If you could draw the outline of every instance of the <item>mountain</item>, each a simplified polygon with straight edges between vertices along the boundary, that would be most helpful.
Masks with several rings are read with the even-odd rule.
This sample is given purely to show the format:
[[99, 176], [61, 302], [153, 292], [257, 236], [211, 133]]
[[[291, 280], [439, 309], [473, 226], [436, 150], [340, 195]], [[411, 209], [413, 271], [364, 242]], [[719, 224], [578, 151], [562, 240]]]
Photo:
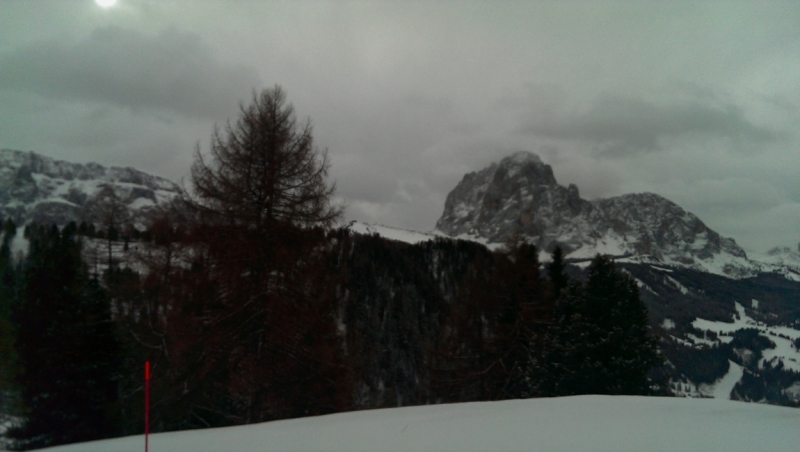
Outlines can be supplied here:
[[572, 276], [581, 278], [590, 258], [597, 253], [611, 255], [619, 267], [635, 279], [648, 310], [653, 331], [660, 339], [659, 346], [668, 363], [664, 371], [673, 395], [727, 398], [790, 405], [800, 405], [800, 248], [779, 247], [756, 259], [749, 258], [733, 239], [724, 237], [708, 227], [695, 215], [657, 194], [643, 193], [593, 200], [582, 199], [576, 185], [558, 185], [551, 167], [530, 152], [518, 152], [482, 170], [467, 174], [449, 194], [434, 233], [475, 241], [494, 247], [515, 236], [524, 237], [545, 252], [560, 246], [565, 252]]
[[79, 164], [57, 160], [31, 152], [3, 149], [0, 153], [0, 217], [13, 219], [18, 225], [30, 222], [56, 223], [62, 225], [71, 221], [93, 221], [98, 207], [99, 195], [110, 188], [126, 209], [128, 217], [134, 226], [144, 229], [148, 217], [158, 206], [170, 200], [180, 192], [179, 186], [169, 180], [142, 172], [132, 168], [105, 167], [95, 163]]
[[[387, 226], [353, 222], [348, 226], [352, 233], [417, 244], [413, 250], [388, 246], [378, 238], [359, 241], [358, 272], [365, 274], [376, 271], [372, 247], [391, 249], [382, 263], [385, 276], [362, 286], [364, 303], [359, 299], [352, 329], [370, 332], [374, 356], [388, 356], [374, 373], [374, 393], [366, 397], [379, 407], [383, 380], [415, 382], [416, 351], [397, 345], [397, 339], [409, 336], [408, 318], [399, 316], [389, 326], [356, 323], [374, 317], [357, 309], [382, 311], [402, 305], [403, 312], [431, 312], [432, 294], [446, 301], [450, 295], [454, 270], [476, 247], [442, 240], [449, 238], [469, 239], [495, 250], [517, 233], [538, 245], [542, 261], [557, 244], [567, 250], [570, 276], [582, 278], [591, 257], [597, 252], [614, 256], [617, 267], [634, 277], [649, 311], [650, 323], [669, 364], [664, 373], [674, 395], [716, 397], [800, 406], [800, 249], [777, 248], [756, 259], [745, 254], [733, 239], [722, 237], [689, 212], [659, 195], [644, 193], [590, 201], [581, 198], [575, 184], [565, 187], [557, 184], [551, 167], [534, 154], [522, 152], [477, 172], [467, 174], [449, 195], [435, 231], [426, 233]], [[100, 195], [110, 187], [138, 227], [143, 227], [150, 212], [180, 193], [177, 184], [133, 169], [63, 162], [29, 152], [2, 150], [0, 154], [0, 216], [13, 218], [19, 225], [29, 221], [57, 222], [91, 220], [98, 207]], [[416, 316], [419, 337], [434, 334], [427, 316]], [[395, 391], [412, 401], [416, 385], [409, 383]], [[121, 246], [115, 243], [115, 258], [124, 259]], [[419, 254], [412, 259], [403, 252]]]
[[696, 216], [657, 194], [641, 193], [588, 201], [582, 198], [576, 185], [562, 186], [557, 183], [551, 167], [531, 152], [518, 152], [480, 171], [467, 174], [447, 197], [443, 214], [436, 224], [436, 229], [452, 237], [478, 238], [490, 243], [501, 243], [514, 234], [520, 234], [531, 239], [540, 249], [550, 251], [559, 244], [569, 259], [587, 259], [598, 253], [677, 265], [732, 276], [750, 276], [757, 273], [757, 266], [748, 261], [746, 253], [732, 239], [723, 237], [708, 227]]

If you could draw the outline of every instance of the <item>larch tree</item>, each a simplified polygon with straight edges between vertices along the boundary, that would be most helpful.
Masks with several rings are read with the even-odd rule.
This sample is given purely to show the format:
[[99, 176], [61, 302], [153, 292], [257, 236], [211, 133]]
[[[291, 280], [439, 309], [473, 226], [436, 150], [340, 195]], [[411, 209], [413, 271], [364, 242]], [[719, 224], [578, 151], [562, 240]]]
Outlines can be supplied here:
[[326, 152], [314, 147], [310, 119], [301, 125], [297, 123], [292, 105], [286, 103], [285, 93], [278, 85], [253, 96], [252, 104], [241, 108], [241, 117], [234, 125], [228, 124], [224, 133], [217, 129], [211, 139], [210, 158], [204, 156], [198, 148], [191, 174], [191, 181], [194, 194], [192, 206], [200, 211], [214, 216], [228, 224], [255, 230], [261, 233], [270, 233], [277, 225], [289, 225], [302, 228], [331, 226], [341, 215], [342, 207], [333, 203], [335, 184], [328, 185], [326, 180], [330, 164]]
[[[254, 95], [250, 105], [242, 105], [239, 120], [214, 131], [207, 154], [197, 148], [187, 193], [182, 202], [186, 225], [186, 245], [194, 247], [191, 269], [204, 283], [195, 285], [176, 303], [192, 303], [182, 308], [192, 318], [183, 323], [201, 325], [200, 352], [185, 348], [184, 353], [202, 356], [202, 362], [195, 360], [197, 369], [185, 373], [193, 376], [196, 385], [206, 385], [202, 378], [216, 379], [213, 388], [223, 388], [221, 393], [209, 393], [205, 402], [199, 399], [197, 406], [209, 401], [225, 408], [216, 411], [230, 423], [255, 422], [283, 417], [316, 413], [310, 403], [297, 403], [297, 389], [291, 389], [300, 374], [311, 374], [336, 362], [330, 356], [329, 346], [313, 339], [326, 329], [335, 331], [334, 306], [324, 301], [327, 297], [316, 294], [319, 284], [313, 249], [325, 235], [311, 233], [313, 229], [333, 227], [344, 209], [333, 200], [335, 185], [326, 181], [330, 164], [327, 153], [314, 145], [310, 120], [299, 124], [282, 88], [276, 86]], [[335, 390], [336, 380], [318, 375], [328, 385], [317, 389], [320, 394]], [[175, 330], [174, 341], [182, 340], [179, 332]], [[202, 415], [210, 423], [221, 423], [209, 420], [213, 414]], [[320, 316], [331, 320], [322, 326]], [[304, 400], [315, 400], [310, 392]]]
[[569, 279], [565, 272], [566, 264], [564, 260], [564, 254], [562, 248], [557, 245], [551, 254], [552, 260], [547, 266], [547, 274], [553, 290], [553, 295], [554, 299], [558, 299], [562, 291], [567, 285]]

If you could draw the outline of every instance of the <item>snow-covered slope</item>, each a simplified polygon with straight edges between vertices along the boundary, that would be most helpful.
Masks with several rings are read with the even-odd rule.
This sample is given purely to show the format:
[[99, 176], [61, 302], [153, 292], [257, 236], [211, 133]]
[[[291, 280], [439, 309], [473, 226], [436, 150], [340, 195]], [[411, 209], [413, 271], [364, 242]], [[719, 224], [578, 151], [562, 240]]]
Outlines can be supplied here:
[[[150, 450], [199, 452], [336, 451], [348, 452], [369, 451], [471, 451], [604, 452], [646, 451], [763, 452], [796, 451], [800, 442], [800, 410], [789, 408], [715, 400], [610, 396], [568, 397], [413, 407], [347, 413], [245, 426], [158, 434], [150, 437]], [[144, 441], [142, 435], [53, 448], [50, 452], [133, 452], [143, 450]]]
[[179, 187], [171, 181], [130, 168], [104, 167], [95, 163], [79, 164], [56, 160], [35, 153], [4, 149], [0, 153], [0, 217], [14, 219], [19, 225], [31, 221], [62, 224], [72, 221], [92, 221], [93, 210], [97, 207], [97, 196], [107, 187], [111, 187], [119, 200], [126, 208], [127, 213], [133, 224], [141, 227], [149, 214], [159, 205], [172, 199], [179, 191]]
[[[744, 306], [736, 302], [737, 315], [732, 323], [713, 321], [698, 318], [692, 324], [695, 329], [702, 331], [710, 331], [715, 333], [715, 337], [712, 341], [706, 340], [711, 345], [721, 343], [730, 343], [733, 339], [732, 334], [742, 329], [757, 329], [762, 336], [770, 340], [776, 346], [764, 350], [762, 360], [756, 365], [762, 369], [767, 362], [774, 367], [781, 361], [782, 367], [800, 373], [800, 351], [793, 345], [793, 341], [800, 339], [800, 330], [786, 326], [771, 326], [747, 316]], [[753, 300], [754, 305], [758, 307], [758, 300]]]
[[347, 227], [350, 231], [360, 234], [369, 235], [376, 234], [384, 238], [412, 244], [420, 243], [440, 237], [449, 237], [443, 234], [434, 232], [422, 232], [406, 229], [376, 224], [371, 224], [355, 221], [351, 221]]
[[467, 174], [448, 196], [443, 213], [435, 229], [453, 237], [476, 237], [491, 243], [502, 243], [510, 236], [518, 233], [531, 239], [540, 249], [550, 250], [559, 244], [570, 259], [588, 259], [597, 253], [636, 259], [643, 262], [657, 262], [735, 277], [752, 276], [761, 270], [732, 239], [723, 237], [709, 228], [697, 217], [669, 200], [653, 193], [640, 193], [590, 201], [582, 199], [575, 185], [561, 186], [556, 181], [551, 167], [531, 152], [518, 152], [480, 171]]

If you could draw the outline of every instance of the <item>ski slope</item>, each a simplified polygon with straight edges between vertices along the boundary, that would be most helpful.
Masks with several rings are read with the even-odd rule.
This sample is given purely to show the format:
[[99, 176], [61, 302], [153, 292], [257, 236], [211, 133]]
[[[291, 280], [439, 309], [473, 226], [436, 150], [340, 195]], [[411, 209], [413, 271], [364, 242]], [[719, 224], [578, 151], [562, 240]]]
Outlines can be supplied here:
[[[460, 451], [612, 452], [702, 451], [707, 452], [800, 451], [800, 409], [709, 399], [630, 397], [623, 396], [578, 396], [571, 397], [425, 406], [355, 412], [234, 427], [158, 434], [150, 436], [150, 452], [202, 452], [337, 451], [348, 452], [371, 451]], [[51, 448], [52, 452], [134, 452], [145, 449], [142, 435], [123, 438]]]

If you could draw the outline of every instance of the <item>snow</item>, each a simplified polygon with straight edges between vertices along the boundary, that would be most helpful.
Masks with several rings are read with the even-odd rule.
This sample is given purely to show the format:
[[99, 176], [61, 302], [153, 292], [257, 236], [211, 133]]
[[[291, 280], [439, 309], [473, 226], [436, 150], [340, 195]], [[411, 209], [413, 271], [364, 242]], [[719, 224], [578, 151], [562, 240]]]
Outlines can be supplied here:
[[590, 266], [591, 262], [592, 261], [586, 260], [586, 261], [570, 263], [573, 265], [579, 268], [584, 269], [588, 268]]
[[800, 352], [797, 351], [790, 340], [770, 334], [771, 335], [766, 336], [776, 344], [775, 348], [771, 349], [767, 349], [762, 351], [763, 358], [762, 363], [766, 362], [770, 362], [773, 367], [776, 365], [778, 360], [782, 361], [785, 367], [785, 368], [800, 372]]
[[[356, 221], [352, 221], [348, 226], [349, 230], [356, 233], [369, 235], [376, 234], [384, 238], [411, 244], [415, 244], [438, 238], [471, 241], [481, 244], [494, 251], [504, 247], [504, 243], [488, 243], [486, 239], [475, 235], [467, 234], [461, 234], [455, 237], [452, 237], [436, 229], [430, 232], [423, 232], [377, 224], [372, 224]], [[539, 257], [550, 256], [546, 253], [540, 252]]]
[[435, 232], [427, 233], [405, 229], [376, 224], [370, 224], [354, 221], [347, 226], [353, 232], [367, 235], [376, 234], [384, 238], [412, 244], [420, 243], [425, 241], [432, 240], [438, 237], [449, 237], [440, 233]]
[[695, 348], [700, 348], [699, 345], [703, 345], [712, 346], [716, 345], [720, 342], [716, 342], [705, 338], [701, 338], [693, 334], [687, 332], [686, 336], [695, 344]]
[[782, 269], [778, 271], [787, 279], [796, 282], [800, 282], [800, 276], [797, 272]]
[[733, 332], [746, 328], [754, 328], [759, 330], [761, 334], [775, 343], [775, 347], [771, 349], [762, 350], [763, 359], [758, 363], [761, 368], [766, 361], [776, 366], [778, 361], [782, 361], [786, 369], [800, 372], [800, 353], [791, 342], [800, 337], [800, 330], [784, 326], [770, 326], [752, 319], [746, 314], [745, 309], [741, 304], [736, 303], [737, 316], [732, 323], [713, 321], [698, 318], [692, 322], [694, 328], [707, 331], [713, 331], [720, 335], [719, 342], [731, 342]]
[[770, 250], [766, 253], [761, 253], [755, 254], [758, 256], [758, 260], [764, 262], [779, 265], [787, 265], [796, 267], [800, 267], [800, 246], [796, 251], [788, 247], [776, 247]]
[[601, 239], [599, 239], [592, 245], [586, 245], [579, 248], [566, 256], [564, 257], [571, 259], [591, 259], [597, 254], [613, 256], [620, 256], [629, 254], [627, 243], [621, 238], [613, 234], [608, 234]]
[[[709, 452], [796, 451], [800, 435], [800, 409], [709, 399], [596, 396], [585, 396], [426, 406], [355, 412], [234, 427], [156, 434], [150, 436], [150, 450], [166, 452], [187, 451], [198, 452], [232, 450], [243, 452], [294, 451], [511, 451], [563, 452], [594, 451], [704, 451]], [[51, 448], [50, 452], [132, 452], [143, 450], [143, 436], [138, 436]]]
[[662, 327], [666, 330], [669, 330], [674, 329], [676, 325], [674, 321], [666, 317], [662, 323]]
[[700, 393], [713, 397], [713, 398], [726, 400], [730, 398], [730, 394], [735, 386], [743, 376], [743, 367], [729, 360], [729, 371], [722, 377], [714, 383], [710, 385], [701, 384], [699, 390]]
[[785, 394], [791, 397], [796, 400], [800, 400], [800, 382], [794, 382], [793, 385], [787, 388], [783, 391], [784, 393]]
[[6, 414], [0, 413], [0, 450], [6, 450], [7, 445], [8, 447], [7, 441], [3, 436], [8, 429], [12, 427], [20, 421], [19, 418], [12, 416]]
[[681, 293], [685, 295], [689, 293], [689, 290], [679, 282], [673, 278], [669, 276], [665, 276], [667, 280], [671, 282], [673, 286], [674, 286], [679, 289]]
[[[27, 195], [21, 198], [9, 199], [0, 203], [0, 213], [20, 219], [24, 223], [28, 221], [37, 207], [55, 208], [58, 213], [47, 213], [54, 216], [55, 221], [61, 224], [70, 219], [76, 220], [81, 209], [96, 197], [105, 186], [111, 184], [119, 197], [130, 202], [129, 207], [137, 226], [143, 226], [142, 222], [155, 205], [160, 205], [173, 199], [180, 192], [180, 187], [165, 179], [137, 171], [131, 168], [105, 167], [92, 162], [84, 165], [55, 160], [33, 153], [9, 150], [1, 150], [0, 155], [0, 191], [16, 183], [22, 183], [21, 188]], [[16, 171], [26, 164], [31, 168], [30, 181], [16, 181]], [[150, 193], [154, 193], [154, 199], [148, 200]]]
[[141, 197], [136, 199], [128, 205], [128, 208], [137, 210], [143, 207], [151, 207], [157, 205], [150, 199]]
[[29, 241], [24, 236], [24, 230], [18, 229], [16, 234], [11, 241], [10, 246], [10, 251], [13, 258], [16, 263], [22, 260], [23, 256], [27, 254], [29, 247]]

